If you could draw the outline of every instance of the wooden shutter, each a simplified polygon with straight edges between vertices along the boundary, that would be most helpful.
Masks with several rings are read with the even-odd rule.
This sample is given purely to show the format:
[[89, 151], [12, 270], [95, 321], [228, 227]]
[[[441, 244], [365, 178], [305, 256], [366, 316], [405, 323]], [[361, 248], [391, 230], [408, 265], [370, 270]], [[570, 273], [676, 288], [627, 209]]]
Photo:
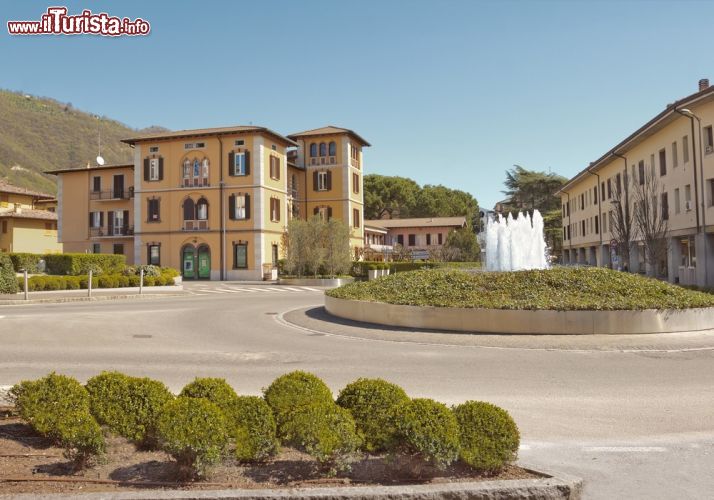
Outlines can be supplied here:
[[93, 212], [89, 212], [89, 223], [88, 227], [93, 227]]
[[327, 217], [329, 221], [332, 217], [332, 207], [328, 206], [327, 209]]
[[314, 215], [318, 215], [319, 213], [319, 207], [315, 207], [313, 213]]
[[158, 160], [159, 164], [159, 179], [160, 181], [163, 180], [164, 175], [163, 174], [163, 159], [161, 156]]
[[329, 169], [327, 172], [326, 179], [326, 188], [328, 191], [331, 190], [332, 185], [331, 182], [332, 177], [332, 173]]
[[314, 171], [313, 174], [313, 189], [314, 191], [318, 191], [318, 171]]
[[129, 212], [128, 210], [124, 210], [123, 213], [123, 225], [124, 229], [128, 229], [129, 225]]
[[103, 227], [104, 225], [104, 214], [103, 212], [99, 212], [100, 214], [100, 227]]
[[245, 167], [245, 175], [250, 175], [250, 155], [248, 150], [247, 149], [244, 153]]
[[245, 195], [245, 218], [248, 219], [250, 218], [250, 195]]
[[228, 174], [231, 176], [235, 176], [235, 154], [232, 150], [228, 155], [228, 160], [229, 170]]
[[230, 195], [229, 198], [229, 217], [231, 220], [235, 220], [235, 215], [236, 199], [236, 195]]
[[111, 235], [113, 232], [114, 219], [113, 215], [113, 211], [109, 211], [107, 212], [108, 220], [108, 233]]
[[280, 179], [280, 177], [281, 171], [280, 173], [281, 168], [280, 159], [279, 157], [275, 157], [275, 163], [276, 175], [275, 175], [278, 180]]
[[276, 210], [277, 216], [276, 220], [279, 221], [281, 220], [281, 200], [279, 199], [275, 199], [276, 206]]
[[149, 158], [145, 158], [144, 161], [144, 181], [149, 181]]

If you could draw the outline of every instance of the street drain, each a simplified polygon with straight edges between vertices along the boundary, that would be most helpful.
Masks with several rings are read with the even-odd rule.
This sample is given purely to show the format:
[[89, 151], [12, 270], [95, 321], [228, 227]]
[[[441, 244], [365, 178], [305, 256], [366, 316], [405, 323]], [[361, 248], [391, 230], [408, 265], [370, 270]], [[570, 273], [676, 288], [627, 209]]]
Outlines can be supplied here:
[[279, 313], [275, 312], [267, 312], [264, 314], [269, 315], [276, 315]]
[[134, 337], [132, 338], [150, 338], [154, 337], [152, 335], [144, 334], [136, 334], [132, 336]]

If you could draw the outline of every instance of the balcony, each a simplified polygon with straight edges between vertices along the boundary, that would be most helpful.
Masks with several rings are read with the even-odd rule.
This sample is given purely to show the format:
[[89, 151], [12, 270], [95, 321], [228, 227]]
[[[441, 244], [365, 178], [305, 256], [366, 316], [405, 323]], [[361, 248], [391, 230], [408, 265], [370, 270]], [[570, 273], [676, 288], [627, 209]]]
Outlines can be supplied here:
[[336, 165], [336, 156], [323, 156], [321, 157], [311, 157], [309, 160], [309, 164], [313, 166], [328, 165]]
[[133, 226], [126, 226], [124, 227], [120, 227], [106, 228], [102, 227], [96, 228], [90, 228], [90, 238], [101, 238], [132, 237], [134, 234], [134, 230]]
[[184, 220], [182, 231], [205, 231], [209, 230], [208, 221], [206, 220]]
[[207, 177], [183, 177], [179, 187], [185, 188], [194, 187], [211, 187]]
[[116, 189], [97, 191], [90, 191], [90, 200], [108, 201], [111, 200], [127, 200], [134, 197], [134, 187], [131, 187], [127, 189]]

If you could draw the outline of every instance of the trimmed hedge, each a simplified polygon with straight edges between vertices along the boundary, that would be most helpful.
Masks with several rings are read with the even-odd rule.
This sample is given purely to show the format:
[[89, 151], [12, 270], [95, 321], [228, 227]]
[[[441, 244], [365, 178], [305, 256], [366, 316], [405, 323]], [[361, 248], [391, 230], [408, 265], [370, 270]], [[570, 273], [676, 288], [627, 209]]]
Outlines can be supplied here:
[[383, 269], [390, 269], [390, 274], [425, 269], [431, 269], [442, 268], [447, 269], [451, 268], [458, 269], [480, 269], [482, 266], [480, 262], [442, 262], [426, 261], [404, 262], [359, 261], [353, 261], [350, 274], [355, 277], [366, 278], [368, 270]]
[[279, 443], [276, 437], [276, 425], [272, 411], [264, 399], [256, 396], [239, 396], [234, 399], [225, 413], [227, 418], [228, 432], [235, 441], [235, 457], [241, 462], [261, 461], [265, 460], [276, 453]]
[[396, 406], [409, 401], [409, 397], [401, 387], [380, 379], [372, 379], [360, 378], [346, 386], [340, 393], [337, 399], [338, 405], [349, 410], [355, 420], [358, 432], [363, 442], [363, 448], [369, 452], [381, 451], [389, 449], [393, 446], [396, 433], [396, 428], [392, 420], [392, 414]]
[[320, 403], [327, 403], [334, 404], [332, 393], [327, 385], [319, 378], [313, 374], [302, 371], [294, 371], [283, 375], [274, 380], [268, 388], [264, 390], [264, 398], [273, 411], [278, 429], [278, 434], [281, 438], [285, 433], [282, 428], [290, 413], [305, 405]]
[[455, 270], [426, 270], [397, 274], [367, 282], [352, 283], [326, 292], [328, 296], [344, 299], [382, 302], [392, 304], [443, 307], [539, 310], [615, 310], [680, 309], [706, 307], [714, 307], [714, 296], [700, 292], [687, 290], [679, 286], [633, 274], [594, 267], [587, 268], [559, 267], [554, 269], [508, 272], [467, 272]]
[[172, 455], [179, 465], [192, 475], [205, 476], [209, 467], [219, 462], [228, 443], [227, 423], [223, 414], [217, 406], [204, 398], [193, 398], [179, 397], [164, 406], [158, 421], [157, 429], [162, 449]]
[[[41, 275], [39, 276], [33, 276], [28, 279], [28, 287], [30, 292], [37, 291], [50, 291], [63, 290], [88, 289], [88, 276], [59, 276]], [[121, 274], [102, 274], [92, 278], [92, 288], [115, 288], [138, 287], [140, 283], [140, 277], [135, 275], [128, 276]], [[162, 270], [162, 274], [157, 277], [144, 277], [144, 286], [173, 286], [174, 282], [173, 277], [171, 272]], [[19, 290], [24, 292], [24, 278], [20, 277], [15, 280]]]
[[16, 275], [10, 257], [5, 253], [0, 252], [0, 294], [12, 294], [16, 293], [18, 289]]
[[181, 397], [200, 398], [204, 398], [215, 404], [226, 414], [232, 404], [238, 397], [234, 389], [222, 378], [197, 378], [184, 387], [179, 395]]
[[396, 406], [393, 412], [393, 420], [397, 430], [397, 436], [400, 445], [406, 453], [413, 454], [441, 469], [445, 468], [459, 457], [460, 446], [458, 422], [450, 409], [443, 404], [430, 399], [414, 399]]
[[87, 274], [91, 270], [96, 273], [101, 273], [110, 274], [122, 272], [126, 264], [124, 255], [104, 254], [66, 253], [62, 254], [47, 254], [43, 256], [46, 263], [47, 273], [55, 275], [74, 275], [74, 276]]
[[39, 263], [42, 259], [44, 255], [38, 254], [18, 252], [19, 253], [10, 253], [8, 254], [12, 262], [15, 272], [21, 272], [24, 268], [31, 274], [39, 273]]

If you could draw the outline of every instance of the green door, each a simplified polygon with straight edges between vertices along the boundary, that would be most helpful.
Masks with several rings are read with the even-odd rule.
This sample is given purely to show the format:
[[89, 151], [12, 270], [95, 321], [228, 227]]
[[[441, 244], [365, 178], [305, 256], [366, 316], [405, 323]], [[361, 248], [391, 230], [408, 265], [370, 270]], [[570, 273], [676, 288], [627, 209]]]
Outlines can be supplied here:
[[194, 258], [194, 249], [191, 247], [186, 247], [183, 252], [183, 259], [182, 257], [183, 265], [183, 277], [186, 278], [192, 279], [196, 277], [195, 273]]
[[210, 253], [208, 247], [201, 247], [198, 251], [198, 275], [199, 279], [210, 279]]

